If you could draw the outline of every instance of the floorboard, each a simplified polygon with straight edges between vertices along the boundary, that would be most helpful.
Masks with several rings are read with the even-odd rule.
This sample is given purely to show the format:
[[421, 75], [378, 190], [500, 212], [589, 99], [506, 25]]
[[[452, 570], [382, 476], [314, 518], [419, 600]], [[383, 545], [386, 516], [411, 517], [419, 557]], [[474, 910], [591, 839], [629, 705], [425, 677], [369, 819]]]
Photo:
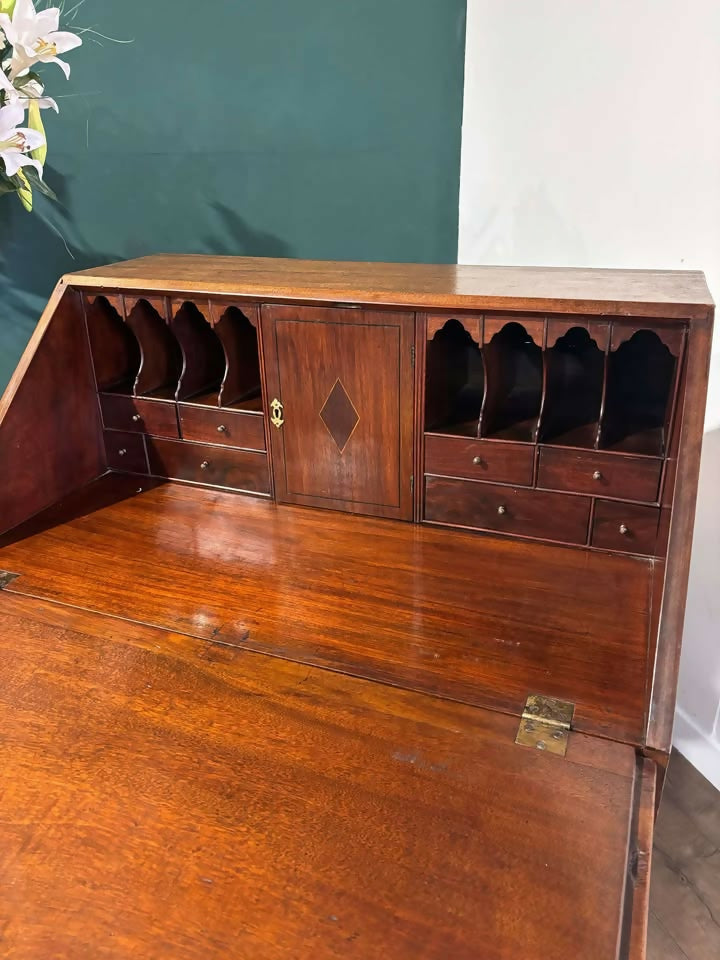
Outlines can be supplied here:
[[651, 918], [647, 960], [717, 960], [720, 956], [720, 794], [679, 753], [673, 752], [656, 828], [650, 898]]

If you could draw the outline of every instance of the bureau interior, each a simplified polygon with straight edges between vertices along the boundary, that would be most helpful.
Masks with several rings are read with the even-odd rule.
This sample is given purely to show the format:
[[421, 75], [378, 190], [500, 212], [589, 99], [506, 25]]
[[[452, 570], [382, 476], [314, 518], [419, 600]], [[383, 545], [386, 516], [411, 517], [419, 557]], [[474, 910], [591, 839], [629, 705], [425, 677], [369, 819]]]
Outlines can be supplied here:
[[[238, 299], [105, 290], [71, 300], [71, 316], [85, 325], [107, 474], [4, 537], [0, 565], [22, 574], [10, 588], [126, 618], [129, 602], [141, 621], [466, 702], [520, 713], [529, 691], [573, 700], [577, 729], [640, 744], [648, 717], [662, 581], [672, 501], [686, 324], [659, 319], [488, 312], [431, 313], [284, 304]], [[88, 564], [102, 571], [112, 555], [113, 578], [88, 582]], [[305, 506], [335, 507], [343, 512], [319, 516]], [[371, 515], [412, 521], [391, 525]]]
[[[667, 542], [672, 480], [666, 471], [683, 359], [686, 326], [661, 320], [491, 313], [407, 315], [404, 319], [418, 326], [424, 345], [412, 386], [420, 398], [415, 444], [421, 459], [415, 502], [406, 512], [398, 505], [400, 518], [646, 556], [663, 557]], [[262, 303], [113, 294], [85, 296], [85, 309], [110, 467], [272, 496], [268, 399], [263, 397], [260, 324]], [[333, 435], [341, 455], [361, 418], [340, 377], [324, 386], [329, 390], [320, 414], [328, 411], [337, 427]], [[374, 513], [372, 497], [356, 497], [357, 468], [346, 478], [350, 494], [342, 505], [358, 502], [357, 512]], [[384, 461], [392, 454], [392, 437], [377, 437], [373, 452]], [[328, 310], [305, 308], [304, 324], [328, 323]], [[267, 352], [280, 321], [266, 310]], [[349, 338], [340, 348], [351, 347], [355, 324], [348, 324]], [[181, 446], [182, 441], [206, 444], [206, 448]], [[377, 383], [379, 403], [388, 386]], [[400, 398], [410, 416], [413, 400]], [[332, 496], [317, 505], [338, 506]], [[374, 371], [364, 371], [372, 389]]]

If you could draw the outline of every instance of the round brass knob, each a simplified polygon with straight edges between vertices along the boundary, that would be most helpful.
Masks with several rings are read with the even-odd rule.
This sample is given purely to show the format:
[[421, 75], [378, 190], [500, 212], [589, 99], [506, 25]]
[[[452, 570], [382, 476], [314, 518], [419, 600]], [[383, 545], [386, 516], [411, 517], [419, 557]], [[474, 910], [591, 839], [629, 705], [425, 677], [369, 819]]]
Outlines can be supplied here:
[[118, 450], [118, 455], [121, 456], [121, 457], [126, 455], [127, 451], [125, 448], [122, 448]]
[[205, 460], [205, 461], [201, 462], [200, 467], [202, 470], [206, 470], [210, 467], [209, 461]]
[[622, 535], [627, 535], [629, 532], [629, 528], [623, 523], [621, 523], [619, 527], [619, 533]]
[[497, 513], [500, 515], [505, 515], [507, 511], [506, 505], [500, 504], [497, 509]]
[[217, 428], [217, 432], [222, 433], [226, 433], [227, 431], [227, 426], [223, 424], [219, 424]]
[[597, 470], [592, 475], [594, 480], [598, 481], [604, 478], [602, 474], [601, 471]]
[[138, 422], [141, 420], [141, 416], [138, 414], [134, 414], [132, 417], [132, 421], [134, 422]]
[[472, 461], [474, 465], [479, 466], [483, 464], [483, 460], [481, 456], [475, 456]]

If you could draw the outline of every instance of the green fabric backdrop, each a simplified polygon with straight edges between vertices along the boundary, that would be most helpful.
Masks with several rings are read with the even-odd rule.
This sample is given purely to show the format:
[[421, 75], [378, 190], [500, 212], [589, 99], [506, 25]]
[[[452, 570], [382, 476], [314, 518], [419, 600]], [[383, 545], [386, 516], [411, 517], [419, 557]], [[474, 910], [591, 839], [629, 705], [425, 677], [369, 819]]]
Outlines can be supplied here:
[[86, 36], [84, 47], [68, 55], [73, 74], [67, 84], [56, 66], [44, 68], [49, 94], [60, 96], [61, 117], [44, 112], [50, 147], [46, 177], [63, 201], [59, 209], [42, 200], [35, 205], [44, 218], [26, 214], [15, 197], [0, 197], [0, 389], [5, 386], [57, 278], [64, 272], [154, 252], [198, 252], [319, 258], [454, 262], [456, 257], [465, 16], [465, 0], [85, 0], [74, 23], [134, 43], [123, 45]]

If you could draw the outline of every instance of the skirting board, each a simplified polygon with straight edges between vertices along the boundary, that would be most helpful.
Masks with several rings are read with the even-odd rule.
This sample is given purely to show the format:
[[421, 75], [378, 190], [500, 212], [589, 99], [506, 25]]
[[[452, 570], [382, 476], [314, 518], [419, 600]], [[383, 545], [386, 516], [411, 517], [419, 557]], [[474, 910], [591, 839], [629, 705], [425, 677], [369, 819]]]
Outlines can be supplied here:
[[716, 738], [701, 730], [679, 706], [676, 710], [673, 737], [673, 744], [685, 757], [716, 789], [720, 790], [720, 742]]

